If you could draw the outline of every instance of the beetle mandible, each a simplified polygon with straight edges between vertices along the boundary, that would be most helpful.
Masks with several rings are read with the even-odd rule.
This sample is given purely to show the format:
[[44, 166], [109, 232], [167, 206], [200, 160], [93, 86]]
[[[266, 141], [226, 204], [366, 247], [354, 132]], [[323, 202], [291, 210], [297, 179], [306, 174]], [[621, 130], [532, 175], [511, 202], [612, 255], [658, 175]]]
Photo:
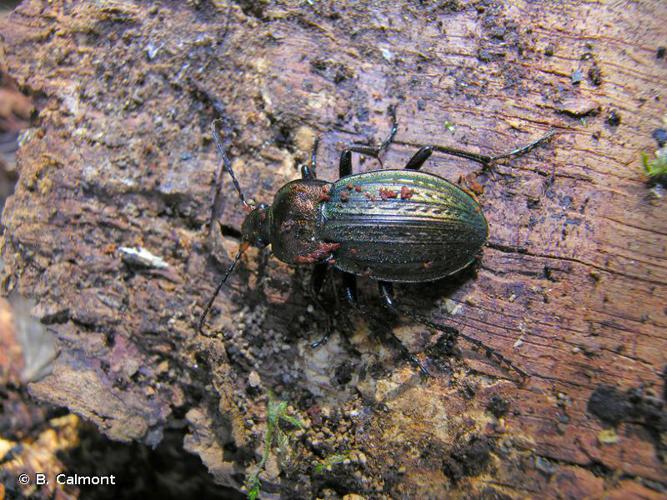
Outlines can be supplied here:
[[[526, 373], [503, 356], [476, 339], [460, 333], [454, 328], [436, 324], [412, 311], [400, 307], [394, 296], [392, 283], [416, 283], [434, 281], [453, 274], [471, 264], [488, 239], [488, 226], [480, 205], [473, 195], [435, 174], [419, 171], [427, 159], [436, 151], [473, 160], [487, 167], [497, 160], [525, 154], [554, 135], [553, 130], [530, 144], [501, 155], [489, 156], [441, 146], [425, 146], [418, 150], [402, 169], [385, 169], [353, 174], [351, 156], [353, 152], [379, 159], [393, 140], [398, 128], [394, 108], [390, 108], [393, 124], [388, 138], [378, 147], [352, 144], [341, 153], [339, 164], [339, 179], [333, 183], [316, 177], [316, 141], [309, 166], [301, 166], [301, 179], [291, 181], [278, 190], [271, 205], [246, 201], [218, 132], [216, 119], [210, 127], [224, 169], [229, 173], [242, 203], [249, 211], [242, 225], [242, 243], [236, 256], [207, 305], [199, 321], [200, 333], [216, 297], [245, 250], [251, 245], [261, 248], [271, 245], [273, 255], [289, 265], [314, 265], [310, 291], [316, 301], [329, 267], [342, 271], [345, 298], [357, 308], [356, 276], [366, 276], [377, 281], [385, 306], [397, 314], [403, 314], [428, 327], [450, 334], [454, 332], [525, 377]], [[398, 341], [404, 353], [424, 374], [428, 374], [427, 368]], [[312, 344], [315, 348], [328, 339], [329, 331], [324, 338]]]

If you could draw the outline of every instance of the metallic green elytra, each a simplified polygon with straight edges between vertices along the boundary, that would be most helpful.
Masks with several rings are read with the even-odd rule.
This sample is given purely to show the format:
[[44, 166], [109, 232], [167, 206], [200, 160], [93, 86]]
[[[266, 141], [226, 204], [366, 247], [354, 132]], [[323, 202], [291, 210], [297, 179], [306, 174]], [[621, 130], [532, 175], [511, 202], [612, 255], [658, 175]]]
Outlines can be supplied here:
[[399, 170], [381, 170], [347, 176], [334, 183], [329, 193], [330, 199], [319, 206], [321, 216], [316, 233], [320, 241], [340, 243], [340, 247], [333, 252], [334, 266], [349, 273], [368, 276], [373, 279], [395, 282], [420, 282], [436, 280], [454, 273], [470, 264], [488, 238], [488, 224], [477, 201], [463, 190], [441, 177], [428, 173], [403, 169]]
[[274, 255], [284, 262], [296, 265], [328, 261], [334, 267], [353, 274], [391, 282], [420, 282], [436, 280], [458, 271], [471, 263], [488, 237], [488, 225], [480, 206], [474, 198], [450, 182], [433, 174], [403, 169], [399, 170], [381, 170], [346, 176], [334, 183], [313, 179], [295, 180], [285, 185], [276, 193], [272, 206], [262, 205], [249, 214], [243, 234], [252, 245], [264, 246], [270, 242]]

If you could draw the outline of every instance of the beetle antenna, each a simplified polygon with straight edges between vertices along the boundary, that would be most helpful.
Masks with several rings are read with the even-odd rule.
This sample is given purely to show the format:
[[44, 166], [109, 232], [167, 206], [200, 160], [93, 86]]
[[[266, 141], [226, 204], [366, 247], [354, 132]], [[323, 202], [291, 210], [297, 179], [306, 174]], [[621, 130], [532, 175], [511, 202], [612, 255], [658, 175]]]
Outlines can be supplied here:
[[202, 334], [206, 335], [203, 331], [203, 327], [207, 316], [210, 311], [217, 296], [238, 263], [242, 255], [250, 245], [246, 242], [242, 242], [232, 263], [226, 272], [223, 278], [217, 287], [200, 318], [198, 326], [198, 331]]
[[244, 206], [248, 207], [245, 197], [241, 189], [238, 181], [233, 171], [231, 161], [228, 156], [217, 126], [218, 122], [222, 122], [222, 119], [216, 119], [211, 124], [211, 131], [213, 139], [216, 145], [217, 150], [222, 159], [222, 164], [224, 168], [231, 176], [235, 189], [236, 189], [240, 199]]

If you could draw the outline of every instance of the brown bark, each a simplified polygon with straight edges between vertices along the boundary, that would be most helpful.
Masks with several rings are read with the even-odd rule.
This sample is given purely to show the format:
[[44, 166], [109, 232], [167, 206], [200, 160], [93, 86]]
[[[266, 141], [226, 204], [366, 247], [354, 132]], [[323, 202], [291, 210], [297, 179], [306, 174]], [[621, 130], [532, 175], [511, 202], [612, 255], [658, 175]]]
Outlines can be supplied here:
[[[667, 43], [667, 10], [661, 2], [455, 2], [167, 2], [154, 6], [126, 1], [72, 2], [25, 1], [2, 28], [7, 68], [41, 111], [19, 152], [20, 181], [3, 214], [6, 285], [37, 301], [34, 313], [55, 334], [60, 351], [51, 375], [31, 384], [31, 394], [93, 420], [112, 440], [158, 442], [165, 427], [187, 423], [186, 448], [200, 455], [220, 483], [237, 487], [261, 455], [268, 391], [291, 403], [290, 412], [308, 424], [306, 431], [290, 432], [289, 457], [269, 461], [262, 478], [264, 490], [298, 496], [346, 494], [436, 497], [481, 495], [659, 497], [667, 486], [664, 458], [667, 272], [665, 202], [646, 186], [639, 153], [656, 149], [650, 132], [664, 124], [667, 60], [655, 57], [658, 47]], [[383, 328], [339, 304], [331, 291], [324, 298], [336, 315], [337, 334], [319, 351], [308, 348], [327, 323], [322, 313], [308, 310], [307, 274], [251, 251], [217, 302], [207, 338], [196, 331], [196, 320], [231, 257], [244, 213], [226, 177], [219, 215], [225, 237], [208, 229], [218, 162], [207, 127], [222, 109], [235, 128], [231, 151], [242, 188], [254, 199], [269, 201], [279, 186], [298, 176], [297, 162], [307, 160], [314, 137], [320, 136], [318, 176], [335, 180], [339, 150], [347, 142], [383, 139], [390, 124], [386, 109], [398, 103], [399, 132], [383, 163], [399, 168], [420, 145], [431, 144], [497, 153], [528, 142], [554, 127], [561, 133], [548, 145], [476, 177], [492, 233], [477, 272], [433, 285], [401, 288], [400, 295], [427, 313], [496, 349], [532, 375], [524, 384], [460, 340], [450, 357], [424, 329], [403, 320], [394, 331], [437, 372], [427, 380], [371, 334]], [[452, 180], [479, 170], [472, 162], [436, 154], [424, 168]], [[123, 248], [142, 247], [168, 263], [166, 268], [136, 263]], [[363, 299], [379, 315], [384, 315], [371, 282], [362, 284]]]

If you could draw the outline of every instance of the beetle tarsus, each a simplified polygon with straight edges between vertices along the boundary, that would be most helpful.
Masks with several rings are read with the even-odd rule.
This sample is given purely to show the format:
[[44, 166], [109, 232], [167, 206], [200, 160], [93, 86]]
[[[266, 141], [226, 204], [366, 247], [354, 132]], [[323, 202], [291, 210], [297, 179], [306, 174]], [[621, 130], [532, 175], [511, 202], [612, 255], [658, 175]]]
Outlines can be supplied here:
[[[432, 375], [428, 369], [415, 354], [411, 353], [394, 333], [391, 330], [390, 333], [394, 341], [399, 347], [405, 357], [417, 367], [423, 376], [430, 377]], [[388, 309], [400, 316], [401, 313], [396, 306], [393, 299], [393, 285], [389, 282], [379, 281], [378, 286], [382, 297]]]
[[390, 145], [393, 141], [397, 133], [398, 129], [398, 124], [396, 112], [396, 105], [389, 106], [389, 113], [391, 117], [392, 121], [392, 127], [389, 135], [383, 142], [378, 149], [378, 156], [383, 152], [387, 150]]
[[356, 277], [354, 274], [343, 272], [343, 277], [342, 275], [344, 290], [344, 295], [348, 303], [354, 307], [358, 307], [357, 284]]
[[[369, 316], [368, 311], [358, 303], [357, 297], [356, 276], [350, 273], [343, 273], [344, 292], [346, 299], [354, 309], [365, 316]], [[426, 366], [420, 361], [418, 357], [409, 351], [391, 329], [387, 329], [392, 340], [401, 352], [401, 354], [419, 370], [422, 376], [429, 377], [432, 375]], [[386, 283], [390, 286], [392, 284]]]
[[301, 165], [301, 173], [302, 179], [307, 180], [312, 180], [317, 178], [316, 170], [317, 158], [317, 153], [319, 142], [319, 138], [316, 138], [314, 142], [312, 151], [311, 156], [310, 165]]
[[311, 158], [310, 167], [313, 173], [313, 176], [316, 177], [317, 163], [317, 155], [319, 143], [319, 137], [316, 137], [314, 141], [313, 148], [311, 154]]
[[389, 113], [392, 119], [392, 126], [389, 134], [385, 140], [378, 146], [373, 146], [361, 144], [352, 144], [342, 153], [339, 166], [340, 177], [344, 177], [352, 174], [351, 152], [355, 152], [367, 156], [374, 158], [379, 161], [382, 167], [381, 155], [386, 151], [393, 141], [398, 131], [398, 126], [395, 106], [389, 106]]
[[527, 145], [518, 148], [507, 153], [502, 154], [489, 157], [489, 164], [501, 159], [512, 157], [516, 157], [521, 156], [531, 151], [535, 148], [547, 141], [556, 134], [556, 130], [552, 129], [543, 136]]
[[328, 342], [330, 336], [330, 332], [327, 331], [323, 337], [311, 343], [310, 345], [312, 349], [316, 349], [324, 345]]
[[465, 158], [479, 163], [486, 167], [501, 159], [522, 156], [547, 141], [556, 134], [556, 130], [552, 129], [545, 135], [527, 145], [515, 149], [509, 152], [496, 155], [484, 155], [445, 146], [433, 146], [432, 148], [437, 151], [454, 156]]
[[417, 356], [411, 353], [410, 352], [409, 358], [415, 366], [419, 369], [422, 376], [427, 377], [432, 377], [432, 374], [425, 365], [421, 362]]

